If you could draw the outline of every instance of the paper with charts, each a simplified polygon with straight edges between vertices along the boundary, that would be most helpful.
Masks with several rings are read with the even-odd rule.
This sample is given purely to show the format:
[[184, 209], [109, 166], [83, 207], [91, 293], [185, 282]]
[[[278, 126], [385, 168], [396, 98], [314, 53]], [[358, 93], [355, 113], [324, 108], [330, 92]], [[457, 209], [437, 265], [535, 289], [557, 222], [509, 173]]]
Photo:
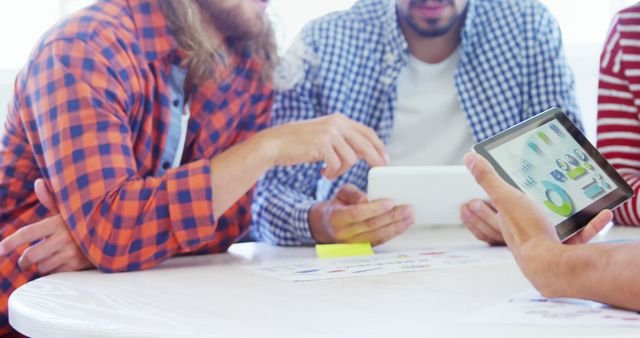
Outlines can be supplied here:
[[640, 314], [634, 312], [617, 309], [595, 302], [572, 299], [548, 299], [541, 296], [534, 288], [522, 293], [517, 296], [494, 305], [462, 320], [463, 322], [476, 323], [547, 325], [576, 326], [627, 326], [640, 327]]
[[276, 265], [250, 266], [246, 268], [253, 271], [289, 281], [308, 281], [382, 275], [396, 273], [420, 271], [450, 268], [456, 268], [512, 262], [512, 258], [506, 250], [499, 248], [482, 248], [476, 250], [472, 249], [468, 250], [434, 249], [405, 252], [376, 254], [372, 256], [331, 259], [310, 259], [290, 261]]

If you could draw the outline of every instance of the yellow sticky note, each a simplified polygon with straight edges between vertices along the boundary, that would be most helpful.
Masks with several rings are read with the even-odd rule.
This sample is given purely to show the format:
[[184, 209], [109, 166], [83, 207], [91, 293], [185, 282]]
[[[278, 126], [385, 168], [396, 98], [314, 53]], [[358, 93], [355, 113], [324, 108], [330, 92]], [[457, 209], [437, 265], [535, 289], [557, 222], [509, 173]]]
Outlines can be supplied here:
[[315, 246], [317, 255], [320, 258], [335, 258], [339, 257], [362, 256], [367, 256], [375, 254], [372, 249], [371, 245], [368, 241], [367, 243], [339, 244], [319, 244]]

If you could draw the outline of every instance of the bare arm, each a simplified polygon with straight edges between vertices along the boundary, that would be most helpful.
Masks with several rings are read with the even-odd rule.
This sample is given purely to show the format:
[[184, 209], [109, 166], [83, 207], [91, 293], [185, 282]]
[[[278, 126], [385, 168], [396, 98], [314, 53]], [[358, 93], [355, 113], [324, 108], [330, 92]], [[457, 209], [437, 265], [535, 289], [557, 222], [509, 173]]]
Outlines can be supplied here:
[[[211, 179], [215, 203], [214, 210], [215, 217], [221, 215], [255, 184], [258, 179], [274, 166], [287, 166], [303, 163], [324, 162], [326, 166], [322, 171], [322, 175], [330, 179], [336, 179], [362, 158], [372, 166], [386, 165], [387, 157], [385, 147], [374, 131], [340, 114], [334, 115], [278, 126], [262, 131], [246, 141], [231, 148], [213, 159], [211, 163], [212, 169]], [[217, 190], [225, 193], [216, 195]]]
[[612, 211], [604, 210], [599, 214], [578, 234], [569, 240], [567, 245], [561, 243], [553, 226], [534, 202], [518, 190], [502, 180], [488, 162], [478, 154], [468, 154], [465, 158], [465, 164], [489, 196], [498, 213], [500, 227], [506, 241], [523, 273], [545, 297], [571, 297], [593, 300], [628, 309], [640, 310], [640, 244], [585, 244], [613, 219]]
[[563, 246], [561, 255], [555, 271], [549, 271], [548, 275], [555, 275], [560, 278], [557, 287], [550, 286], [549, 296], [557, 296], [589, 299], [636, 311], [640, 310], [640, 258], [640, 245], [632, 243], [624, 244], [593, 244], [573, 246]]
[[215, 198], [214, 215], [216, 219], [223, 215], [241, 196], [245, 194], [266, 171], [271, 168], [272, 161], [263, 149], [264, 144], [257, 140], [256, 137], [250, 139], [229, 149], [216, 157], [211, 162], [212, 169], [211, 174], [212, 189]]

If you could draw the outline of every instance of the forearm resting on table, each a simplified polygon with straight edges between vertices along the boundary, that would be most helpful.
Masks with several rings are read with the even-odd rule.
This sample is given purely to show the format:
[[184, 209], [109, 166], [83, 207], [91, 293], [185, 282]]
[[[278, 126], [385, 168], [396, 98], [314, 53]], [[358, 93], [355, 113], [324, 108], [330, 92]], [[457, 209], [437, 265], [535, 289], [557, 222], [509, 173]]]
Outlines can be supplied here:
[[552, 297], [567, 297], [588, 299], [635, 311], [640, 310], [640, 244], [589, 244], [585, 245], [564, 246], [563, 251], [558, 258], [558, 264], [554, 264], [555, 268], [548, 272], [553, 275], [548, 276], [557, 282], [548, 295]]
[[217, 220], [220, 217], [239, 199], [272, 167], [274, 162], [267, 146], [258, 135], [256, 135], [245, 141], [230, 148], [214, 158], [211, 162], [211, 178], [214, 201], [214, 215]]

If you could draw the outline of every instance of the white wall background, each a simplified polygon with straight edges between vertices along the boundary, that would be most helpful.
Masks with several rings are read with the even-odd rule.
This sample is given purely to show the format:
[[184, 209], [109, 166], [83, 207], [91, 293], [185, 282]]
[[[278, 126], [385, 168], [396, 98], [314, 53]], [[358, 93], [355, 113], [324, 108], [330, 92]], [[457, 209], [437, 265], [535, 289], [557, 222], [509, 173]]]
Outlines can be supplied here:
[[[583, 111], [585, 124], [589, 137], [593, 139], [595, 132], [596, 103], [599, 53], [604, 42], [610, 21], [616, 11], [637, 2], [636, 0], [541, 0], [554, 14], [562, 27], [566, 51], [577, 81], [577, 90], [579, 102]], [[24, 63], [33, 45], [44, 32], [62, 16], [92, 1], [89, 0], [30, 0], [8, 1], [0, 1], [0, 45], [2, 49], [0, 56], [0, 119], [4, 118], [9, 97], [12, 92], [13, 80], [17, 71]], [[270, 13], [274, 19], [281, 52], [285, 50], [306, 22], [329, 12], [349, 8], [356, 0], [271, 0]]]

